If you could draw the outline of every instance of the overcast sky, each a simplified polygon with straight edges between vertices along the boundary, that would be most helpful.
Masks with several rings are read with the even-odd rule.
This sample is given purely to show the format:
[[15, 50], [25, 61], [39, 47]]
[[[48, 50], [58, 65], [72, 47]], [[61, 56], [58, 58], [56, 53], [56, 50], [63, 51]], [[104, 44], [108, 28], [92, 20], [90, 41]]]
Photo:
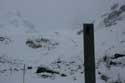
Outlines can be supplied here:
[[109, 6], [110, 7], [112, 3], [113, 5], [112, 1], [115, 3], [120, 0], [1, 0], [0, 1], [0, 11], [20, 11], [22, 16], [23, 16], [34, 23], [37, 27], [41, 27], [40, 28], [49, 30], [50, 29], [62, 29], [67, 28], [65, 29], [72, 28], [76, 28], [80, 27], [81, 24], [85, 22], [92, 21], [96, 18], [98, 17], [106, 11], [109, 10]]

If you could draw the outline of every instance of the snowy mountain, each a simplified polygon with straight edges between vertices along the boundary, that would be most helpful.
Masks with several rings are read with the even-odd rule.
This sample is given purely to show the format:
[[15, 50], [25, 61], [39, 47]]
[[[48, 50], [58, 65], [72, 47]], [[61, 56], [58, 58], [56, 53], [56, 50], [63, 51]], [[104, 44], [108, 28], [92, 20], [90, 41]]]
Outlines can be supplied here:
[[113, 83], [125, 83], [125, 79], [124, 77], [125, 71], [124, 73], [125, 65], [125, 47], [124, 48], [125, 44], [124, 42], [125, 38], [124, 32], [125, 30], [124, 26], [125, 20], [125, 12], [124, 7], [125, 9], [125, 4], [123, 3], [121, 4], [117, 3], [112, 6], [110, 12], [107, 13], [101, 16], [102, 21], [99, 22], [96, 28], [95, 35], [96, 51], [97, 69], [97, 78], [101, 78], [99, 79], [104, 80], [100, 82]]
[[[0, 15], [0, 83], [21, 83], [25, 80], [25, 83], [35, 83], [33, 82], [40, 83], [42, 82], [51, 83], [63, 82], [68, 83], [83, 83], [84, 81], [84, 77], [83, 44], [83, 38], [82, 34], [83, 30], [79, 28], [75, 29], [71, 28], [69, 32], [69, 29], [52, 31], [47, 32], [43, 31], [39, 31], [40, 27], [37, 26], [24, 16], [18, 11], [8, 11], [10, 12], [5, 12], [1, 14]], [[125, 66], [125, 46], [125, 30], [124, 26], [125, 20], [125, 7], [124, 3], [118, 3], [113, 5], [109, 11], [102, 15], [94, 21], [95, 27], [95, 44], [96, 62], [97, 78], [97, 82], [104, 83], [125, 83], [125, 76], [124, 78], [125, 70], [124, 72]]]
[[[82, 47], [80, 43], [80, 45], [76, 44], [83, 41], [79, 41], [79, 39], [76, 34], [72, 34], [72, 36], [68, 35], [71, 33], [57, 32], [52, 32], [48, 33], [42, 32], [37, 31], [37, 29], [32, 23], [21, 16], [20, 12], [7, 12], [9, 13], [3, 15], [1, 20], [0, 37], [0, 69], [1, 75], [0, 77], [4, 77], [0, 79], [2, 82], [6, 82], [2, 79], [8, 79], [7, 82], [10, 81], [9, 78], [9, 77], [16, 78], [12, 74], [16, 75], [16, 73], [20, 75], [21, 77], [20, 77], [16, 80], [19, 81], [20, 79], [20, 83], [22, 82], [22, 75], [21, 73], [24, 71], [23, 67], [26, 66], [25, 71], [26, 71], [26, 75], [33, 74], [30, 76], [27, 77], [31, 79], [35, 79], [34, 76], [37, 77], [38, 77], [43, 80], [43, 79], [47, 78], [54, 79], [60, 78], [61, 79], [60, 77], [69, 78], [76, 80], [79, 77], [84, 77], [82, 76], [83, 74], [83, 63], [82, 58], [78, 57], [80, 56], [82, 52]], [[39, 68], [49, 71], [49, 73], [45, 71], [41, 72], [37, 72], [39, 71]], [[71, 52], [74, 51], [76, 52]], [[79, 73], [81, 74], [80, 76]], [[75, 75], [78, 75], [78, 77], [77, 76]]]

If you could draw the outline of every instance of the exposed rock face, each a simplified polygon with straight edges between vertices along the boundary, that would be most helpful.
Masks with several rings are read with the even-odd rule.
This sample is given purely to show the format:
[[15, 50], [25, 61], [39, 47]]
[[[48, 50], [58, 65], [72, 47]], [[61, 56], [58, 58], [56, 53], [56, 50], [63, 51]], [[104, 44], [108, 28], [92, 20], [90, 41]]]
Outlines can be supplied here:
[[81, 59], [78, 57], [73, 58], [75, 57], [71, 57], [71, 59], [67, 61], [65, 60], [61, 60], [63, 59], [59, 58], [53, 62], [51, 64], [47, 66], [42, 66], [41, 64], [41, 66], [37, 68], [36, 72], [40, 77], [45, 78], [50, 78], [50, 79], [54, 78], [65, 77], [70, 78], [74, 80], [77, 80], [78, 76], [77, 78], [77, 75], [82, 76], [84, 72], [83, 68], [83, 64], [82, 59]]
[[[120, 6], [120, 8], [118, 5], [112, 8], [114, 9], [110, 11], [112, 12], [106, 13], [108, 14], [103, 15], [104, 17], [103, 24], [104, 22], [105, 27], [109, 27], [118, 23], [118, 21], [123, 20], [124, 20], [125, 16], [124, 17], [125, 9], [125, 5]], [[119, 8], [118, 9], [118, 7], [119, 7]], [[117, 9], [116, 10], [116, 8], [117, 8]]]
[[7, 45], [11, 43], [11, 41], [8, 37], [4, 36], [0, 36], [0, 43]]
[[[123, 54], [115, 53], [114, 55], [110, 56], [104, 56], [102, 59], [98, 60], [97, 65], [97, 67], [98, 75], [101, 77], [99, 78], [108, 83], [125, 83], [123, 81], [125, 80], [122, 80], [119, 76], [121, 71], [118, 71], [117, 68], [124, 68], [125, 67], [125, 63], [124, 58], [125, 60], [125, 54]], [[113, 76], [117, 78], [115, 80], [111, 80], [113, 79], [112, 72], [114, 72], [116, 69], [117, 73], [116, 76]], [[102, 71], [100, 70], [101, 68], [107, 70], [108, 71]], [[103, 68], [102, 67], [103, 65]]]
[[40, 48], [48, 48], [49, 49], [54, 48], [60, 43], [53, 41], [52, 41], [46, 38], [41, 37], [41, 38], [28, 39], [26, 42], [26, 44], [27, 46], [35, 49]]

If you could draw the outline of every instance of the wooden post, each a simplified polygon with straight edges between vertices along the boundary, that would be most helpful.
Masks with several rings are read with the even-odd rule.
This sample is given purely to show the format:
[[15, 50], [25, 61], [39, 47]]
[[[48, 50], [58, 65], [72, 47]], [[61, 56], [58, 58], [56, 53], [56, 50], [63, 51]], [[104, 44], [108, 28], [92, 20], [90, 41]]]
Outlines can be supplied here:
[[23, 74], [23, 83], [25, 83], [25, 65], [24, 63]]
[[83, 29], [84, 33], [83, 36], [84, 34], [83, 38], [84, 36], [83, 40], [84, 38], [84, 65], [85, 69], [84, 67], [85, 75], [85, 83], [96, 83], [96, 78], [95, 67], [95, 63], [94, 48], [94, 25], [92, 24], [86, 24], [82, 25], [84, 26], [84, 31]]

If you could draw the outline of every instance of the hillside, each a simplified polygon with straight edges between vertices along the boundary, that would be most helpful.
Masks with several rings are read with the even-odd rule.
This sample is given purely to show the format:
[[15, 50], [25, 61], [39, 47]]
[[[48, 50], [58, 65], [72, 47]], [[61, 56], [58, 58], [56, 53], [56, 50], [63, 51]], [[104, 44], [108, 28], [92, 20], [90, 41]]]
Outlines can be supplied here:
[[[38, 27], [27, 18], [23, 16], [22, 16], [21, 12], [17, 11], [8, 11], [10, 12], [5, 12], [2, 14], [0, 14], [0, 83], [22, 83], [23, 81], [23, 74], [25, 70], [25, 83], [39, 83], [43, 82], [48, 83], [56, 83], [60, 82], [71, 83], [83, 83], [84, 81], [84, 73], [83, 42], [83, 38], [82, 33], [84, 32], [81, 28], [75, 29], [68, 29], [45, 32], [46, 31], [39, 31], [40, 27]], [[97, 83], [125, 83], [125, 75], [124, 77], [125, 71], [125, 46], [125, 30], [124, 26], [125, 20], [125, 5], [123, 4], [118, 3], [113, 5], [109, 11], [102, 15], [94, 21], [95, 27], [95, 47], [97, 78]], [[24, 66], [25, 64], [25, 68], [24, 70]]]

